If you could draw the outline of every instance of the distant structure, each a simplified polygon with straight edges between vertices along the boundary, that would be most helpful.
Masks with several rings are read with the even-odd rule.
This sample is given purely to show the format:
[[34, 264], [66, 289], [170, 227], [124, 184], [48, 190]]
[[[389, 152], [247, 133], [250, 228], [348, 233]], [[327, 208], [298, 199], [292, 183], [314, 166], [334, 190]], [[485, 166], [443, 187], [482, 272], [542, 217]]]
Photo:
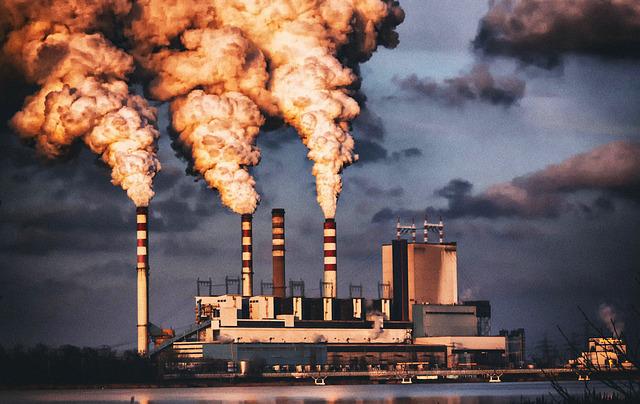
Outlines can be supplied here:
[[633, 369], [633, 364], [626, 359], [627, 355], [627, 345], [621, 339], [615, 338], [588, 338], [588, 348], [586, 352], [582, 352], [576, 360], [569, 361], [569, 364], [579, 368], [595, 370], [618, 369]]
[[525, 339], [525, 331], [522, 327], [511, 331], [505, 330], [500, 330], [499, 335], [504, 336], [507, 343], [507, 361], [510, 368], [524, 368], [526, 360]]

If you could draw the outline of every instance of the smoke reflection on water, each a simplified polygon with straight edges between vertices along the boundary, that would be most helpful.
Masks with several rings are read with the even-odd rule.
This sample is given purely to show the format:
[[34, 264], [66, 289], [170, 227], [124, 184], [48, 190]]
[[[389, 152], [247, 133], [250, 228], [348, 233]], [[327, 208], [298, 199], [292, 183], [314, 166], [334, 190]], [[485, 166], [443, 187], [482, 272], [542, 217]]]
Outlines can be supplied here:
[[[18, 391], [0, 391], [0, 402], [9, 404], [14, 403], [116, 403], [162, 404], [239, 403], [312, 404], [331, 404], [335, 403], [348, 404], [402, 404], [406, 403], [449, 404], [475, 404], [520, 402], [522, 397], [533, 399], [545, 396], [547, 400], [554, 389], [547, 382], [528, 382], [526, 383], [503, 383], [497, 384], [479, 383], [385, 385], [285, 386], [220, 387], [210, 388], [168, 388], [146, 389], [60, 390]], [[571, 394], [582, 395], [585, 385], [581, 382], [562, 382]], [[603, 385], [591, 382], [590, 387], [602, 392], [610, 391]]]

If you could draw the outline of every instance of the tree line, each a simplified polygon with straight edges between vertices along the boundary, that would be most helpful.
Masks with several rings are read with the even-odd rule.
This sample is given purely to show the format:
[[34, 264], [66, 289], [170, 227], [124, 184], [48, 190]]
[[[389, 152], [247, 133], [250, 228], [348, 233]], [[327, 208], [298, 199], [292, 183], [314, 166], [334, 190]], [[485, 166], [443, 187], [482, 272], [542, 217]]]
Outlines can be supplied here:
[[108, 347], [94, 348], [65, 345], [58, 347], [51, 347], [40, 344], [29, 348], [19, 345], [8, 348], [0, 346], [0, 386], [66, 385], [91, 385], [129, 383], [153, 383], [156, 379], [156, 366], [150, 359], [139, 357], [135, 351], [127, 351], [120, 353]]

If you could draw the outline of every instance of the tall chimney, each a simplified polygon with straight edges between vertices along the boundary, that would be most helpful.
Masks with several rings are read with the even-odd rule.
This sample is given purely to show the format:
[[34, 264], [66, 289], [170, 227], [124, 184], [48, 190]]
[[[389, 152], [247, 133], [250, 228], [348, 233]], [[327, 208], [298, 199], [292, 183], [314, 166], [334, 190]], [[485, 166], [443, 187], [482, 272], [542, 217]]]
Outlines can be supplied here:
[[325, 290], [323, 292], [323, 296], [335, 298], [337, 294], [337, 281], [336, 277], [337, 265], [336, 242], [336, 223], [334, 218], [326, 218], [324, 224], [324, 270], [323, 281]]
[[253, 295], [253, 265], [252, 258], [252, 214], [242, 214], [241, 218], [242, 240], [242, 297], [248, 297]]
[[137, 233], [137, 345], [138, 355], [144, 355], [148, 354], [149, 334], [148, 283], [149, 272], [148, 249], [148, 207], [137, 207], [136, 211]]
[[277, 297], [285, 298], [285, 245], [285, 213], [284, 209], [277, 208], [272, 210], [272, 248], [273, 282], [273, 295]]

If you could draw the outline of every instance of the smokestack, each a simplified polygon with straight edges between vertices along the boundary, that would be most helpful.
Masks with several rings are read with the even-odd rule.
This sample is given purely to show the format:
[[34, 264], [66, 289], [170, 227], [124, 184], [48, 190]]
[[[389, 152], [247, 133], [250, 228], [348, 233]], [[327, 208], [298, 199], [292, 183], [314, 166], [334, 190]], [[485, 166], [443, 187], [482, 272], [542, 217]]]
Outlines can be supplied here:
[[443, 222], [442, 217], [440, 217], [439, 224], [439, 242], [441, 245], [444, 241], [444, 226]]
[[336, 240], [336, 223], [334, 218], [326, 218], [324, 224], [324, 275], [323, 277], [324, 289], [323, 297], [330, 297], [335, 298], [337, 294], [337, 279], [336, 275], [337, 267]]
[[138, 354], [145, 356], [148, 352], [149, 335], [148, 328], [149, 321], [148, 298], [148, 278], [149, 274], [148, 247], [148, 207], [137, 207], [136, 211], [137, 233], [137, 338]]
[[285, 298], [285, 213], [284, 209], [275, 208], [277, 209], [272, 209], [272, 248], [273, 282], [273, 296], [278, 297]]
[[242, 214], [241, 218], [242, 240], [242, 297], [248, 297], [253, 295], [253, 276], [252, 253], [252, 214]]

